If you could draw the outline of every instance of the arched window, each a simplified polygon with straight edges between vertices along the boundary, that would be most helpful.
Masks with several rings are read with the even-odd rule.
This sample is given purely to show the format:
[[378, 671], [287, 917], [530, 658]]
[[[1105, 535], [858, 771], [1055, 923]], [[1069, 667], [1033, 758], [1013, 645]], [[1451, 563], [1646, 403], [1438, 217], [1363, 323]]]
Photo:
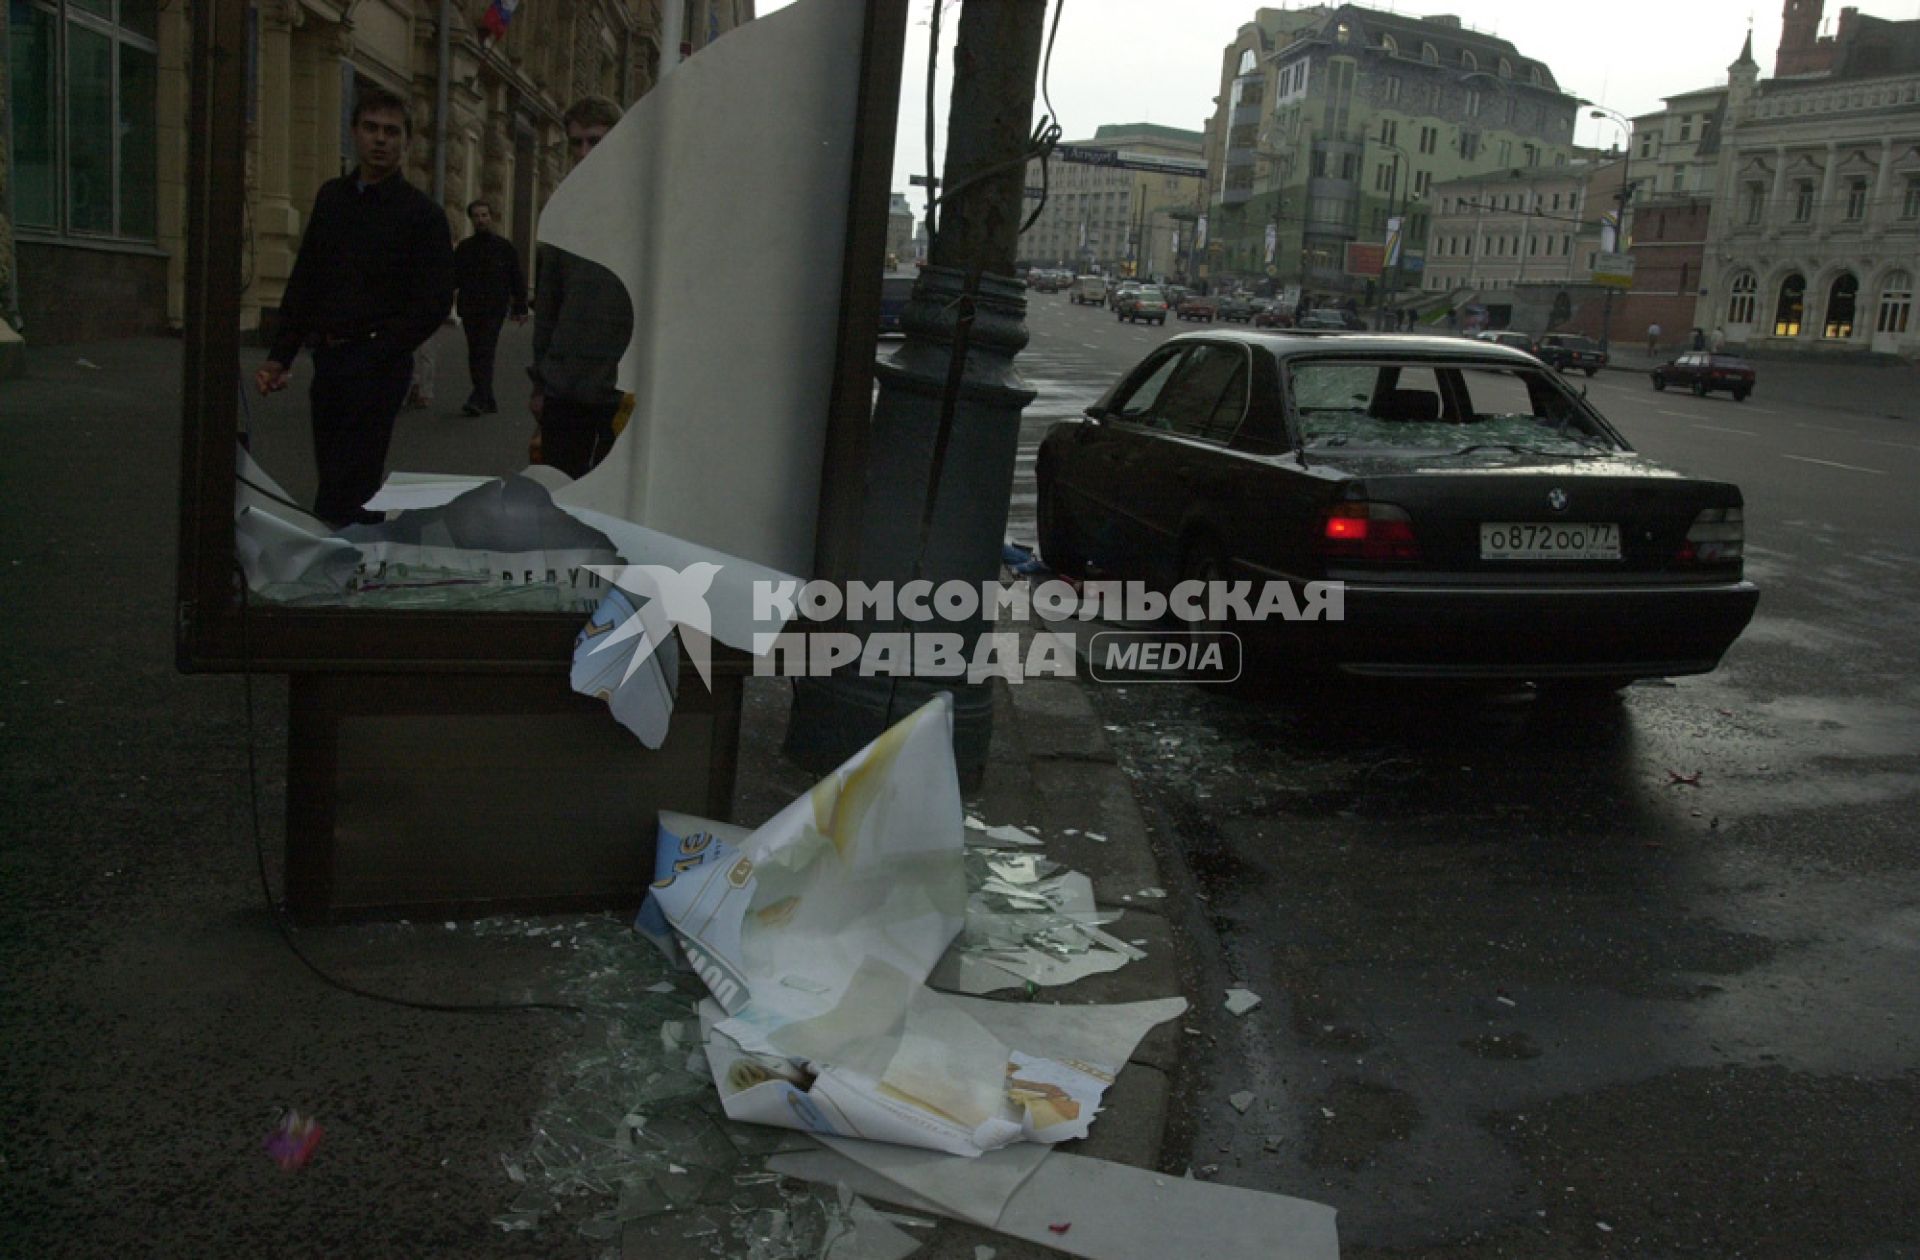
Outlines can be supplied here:
[[1727, 323], [1743, 325], [1752, 323], [1757, 297], [1757, 280], [1750, 271], [1738, 276], [1732, 283], [1726, 318]]
[[1256, 54], [1252, 49], [1243, 50], [1237, 73], [1243, 75], [1250, 73], [1254, 70], [1256, 62]]
[[1908, 330], [1912, 305], [1912, 275], [1904, 270], [1890, 272], [1883, 283], [1875, 329], [1882, 333], [1904, 333]]
[[1781, 284], [1777, 302], [1773, 335], [1780, 337], [1795, 337], [1800, 334], [1803, 315], [1806, 281], [1803, 275], [1796, 272], [1787, 276]]
[[1461, 53], [1461, 64], [1463, 68], [1470, 71], [1477, 70], [1478, 68], [1476, 59], [1470, 50], [1463, 49]]
[[1854, 329], [1856, 300], [1858, 291], [1858, 280], [1852, 273], [1848, 272], [1837, 276], [1830, 287], [1827, 302], [1823, 337], [1827, 339], [1846, 339], [1852, 336]]
[[1439, 65], [1439, 55], [1436, 48], [1430, 43], [1423, 42], [1421, 50], [1421, 60], [1428, 65]]
[[1335, 39], [1337, 43], [1344, 44], [1349, 43], [1351, 36], [1351, 27], [1349, 23], [1341, 22], [1335, 26]]
[[1511, 62], [1503, 56], [1498, 60], [1498, 72], [1500, 78], [1507, 79], [1511, 79], [1513, 75], [1513, 68]]
[[1399, 51], [1395, 40], [1389, 34], [1381, 34], [1380, 39], [1380, 48], [1390, 55], [1397, 56]]
[[1536, 65], [1529, 68], [1529, 80], [1534, 85], [1539, 86], [1544, 84], [1544, 77], [1539, 66]]

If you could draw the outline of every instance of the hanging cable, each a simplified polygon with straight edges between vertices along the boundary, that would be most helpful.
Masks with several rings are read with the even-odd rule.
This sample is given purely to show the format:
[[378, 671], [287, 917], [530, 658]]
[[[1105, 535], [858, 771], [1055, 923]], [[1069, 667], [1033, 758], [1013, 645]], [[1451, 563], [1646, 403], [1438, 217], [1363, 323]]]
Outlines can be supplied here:
[[938, 202], [934, 163], [935, 141], [935, 82], [938, 59], [941, 13], [945, 0], [933, 0], [925, 95], [925, 172], [927, 196], [925, 219], [927, 236], [930, 248], [937, 234], [936, 206]]

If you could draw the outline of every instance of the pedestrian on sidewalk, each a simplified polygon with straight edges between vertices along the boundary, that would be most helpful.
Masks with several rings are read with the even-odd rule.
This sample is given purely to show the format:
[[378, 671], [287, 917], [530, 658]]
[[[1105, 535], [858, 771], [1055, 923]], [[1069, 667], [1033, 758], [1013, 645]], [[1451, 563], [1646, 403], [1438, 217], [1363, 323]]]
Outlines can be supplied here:
[[1647, 353], [1651, 356], [1657, 355], [1659, 340], [1662, 334], [1662, 327], [1655, 322], [1650, 324], [1647, 330]]
[[413, 353], [444, 321], [453, 298], [452, 239], [445, 212], [400, 174], [412, 127], [404, 100], [382, 87], [367, 86], [356, 100], [350, 122], [359, 165], [352, 173], [328, 181], [319, 189], [281, 304], [281, 326], [267, 361], [257, 370], [254, 383], [263, 396], [288, 387], [292, 364], [303, 344], [312, 350], [315, 370], [310, 395], [318, 486], [314, 514], [334, 527], [382, 519], [362, 507], [380, 486], [396, 416], [407, 396], [414, 368]]
[[1701, 329], [1696, 327], [1692, 330], [1690, 346], [1691, 350], [1698, 351], [1705, 349], [1707, 341], [1706, 333]]
[[[622, 401], [616, 369], [631, 340], [633, 313], [624, 284], [606, 267], [547, 244], [537, 250], [531, 409], [538, 423], [541, 460], [578, 479], [604, 458], [615, 437], [612, 425]], [[563, 116], [571, 160], [577, 166], [622, 117], [620, 107], [605, 97], [589, 96], [576, 101]]]
[[529, 315], [524, 271], [515, 246], [493, 230], [493, 209], [485, 199], [476, 199], [466, 207], [474, 232], [454, 249], [454, 265], [457, 293], [456, 306], [467, 340], [471, 389], [461, 414], [469, 416], [498, 412], [494, 386], [495, 351], [503, 323], [509, 318], [521, 325]]
[[1709, 349], [1714, 353], [1719, 353], [1724, 351], [1726, 347], [1726, 335], [1723, 327], [1716, 326], [1709, 339]]

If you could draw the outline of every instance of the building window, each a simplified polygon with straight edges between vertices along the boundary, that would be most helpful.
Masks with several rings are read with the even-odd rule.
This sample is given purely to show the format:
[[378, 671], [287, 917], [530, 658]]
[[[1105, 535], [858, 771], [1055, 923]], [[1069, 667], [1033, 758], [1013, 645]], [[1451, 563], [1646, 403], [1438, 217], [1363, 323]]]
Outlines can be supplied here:
[[1864, 220], [1868, 193], [1868, 181], [1863, 178], [1855, 178], [1849, 181], [1846, 204], [1846, 220], [1854, 222]]
[[1498, 62], [1498, 73], [1500, 78], [1507, 79], [1513, 78], [1513, 68], [1509, 60], [1505, 57], [1501, 57]]
[[1692, 130], [1692, 117], [1683, 117], [1680, 123], [1678, 139], [1682, 143], [1690, 141]]
[[1435, 46], [1430, 43], [1422, 43], [1421, 58], [1424, 63], [1430, 65], [1439, 65], [1439, 55]]
[[1830, 286], [1823, 329], [1823, 337], [1827, 339], [1847, 339], [1853, 335], [1858, 285], [1858, 279], [1850, 273], [1841, 273]]
[[1540, 237], [1531, 235], [1528, 239], [1528, 247], [1527, 252], [1529, 256], [1537, 256]]
[[1522, 145], [1526, 167], [1534, 167], [1538, 165], [1539, 153], [1538, 147], [1530, 143]]
[[1474, 71], [1478, 69], [1477, 60], [1470, 50], [1463, 49], [1460, 58], [1462, 68], [1469, 71]]
[[1312, 177], [1317, 178], [1323, 178], [1327, 174], [1326, 151], [1316, 148], [1312, 153], [1310, 166]]
[[1437, 143], [1438, 127], [1422, 126], [1420, 133], [1418, 149], [1421, 154], [1430, 155], [1436, 151]]
[[1756, 182], [1746, 184], [1745, 222], [1750, 226], [1758, 226], [1762, 221], [1766, 194], [1764, 185]]
[[1909, 176], [1906, 180], [1901, 215], [1902, 220], [1912, 221], [1920, 218], [1920, 176]]
[[1876, 321], [1876, 332], [1900, 334], [1908, 331], [1912, 302], [1912, 278], [1909, 272], [1903, 270], [1890, 272], [1883, 283]]
[[1812, 182], [1808, 180], [1795, 181], [1794, 222], [1805, 223], [1811, 221], [1814, 195], [1814, 187]]
[[1684, 191], [1685, 175], [1684, 168], [1674, 172], [1672, 189], [1676, 193]]
[[1383, 163], [1377, 166], [1375, 187], [1377, 191], [1386, 193], [1390, 195], [1393, 191], [1394, 176], [1394, 166], [1390, 163]]
[[1252, 49], [1243, 50], [1239, 65], [1238, 74], [1245, 75], [1253, 72], [1256, 65], [1256, 54]]
[[1757, 294], [1757, 280], [1751, 272], [1743, 272], [1733, 281], [1727, 311], [1727, 322], [1736, 325], [1750, 324], [1753, 320]]
[[1388, 76], [1385, 81], [1384, 98], [1387, 104], [1396, 104], [1400, 101], [1401, 81], [1398, 76]]
[[1796, 337], [1800, 334], [1804, 309], [1805, 277], [1798, 272], [1788, 275], [1781, 285], [1777, 301], [1773, 335], [1777, 337]]
[[1429, 190], [1431, 183], [1431, 172], [1422, 170], [1415, 173], [1413, 183], [1413, 191], [1415, 195], [1425, 196]]
[[1383, 33], [1380, 37], [1380, 48], [1389, 55], [1398, 56], [1397, 44], [1391, 36]]
[[1359, 155], [1354, 153], [1347, 153], [1342, 155], [1340, 179], [1351, 180], [1357, 178], [1360, 159]]
[[1643, 160], [1651, 156], [1653, 145], [1653, 140], [1650, 134], [1642, 137], [1639, 155]]
[[1467, 117], [1476, 117], [1480, 111], [1480, 97], [1478, 91], [1469, 89], [1465, 95], [1464, 110]]
[[1380, 133], [1380, 144], [1391, 145], [1397, 142], [1397, 122], [1390, 119], [1382, 119]]
[[156, 161], [157, 15], [152, 0], [10, 0], [9, 67], [14, 128], [13, 195], [16, 221], [24, 228], [89, 237], [152, 240], [156, 234]]
[[1476, 159], [1479, 151], [1479, 133], [1463, 131], [1460, 137], [1460, 156], [1465, 161], [1472, 161]]

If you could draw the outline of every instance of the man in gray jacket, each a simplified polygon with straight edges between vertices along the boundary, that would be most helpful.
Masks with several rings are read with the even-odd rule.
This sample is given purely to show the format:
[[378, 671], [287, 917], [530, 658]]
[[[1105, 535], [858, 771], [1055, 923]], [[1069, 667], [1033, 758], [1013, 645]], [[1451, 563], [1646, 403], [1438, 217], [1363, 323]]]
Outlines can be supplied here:
[[[531, 410], [539, 424], [542, 461], [578, 479], [600, 462], [613, 442], [612, 423], [623, 397], [616, 383], [617, 367], [632, 338], [632, 305], [623, 283], [606, 267], [546, 244], [538, 247], [535, 289]], [[574, 103], [563, 117], [572, 162], [577, 165], [620, 119], [622, 110], [606, 97], [588, 96]]]

